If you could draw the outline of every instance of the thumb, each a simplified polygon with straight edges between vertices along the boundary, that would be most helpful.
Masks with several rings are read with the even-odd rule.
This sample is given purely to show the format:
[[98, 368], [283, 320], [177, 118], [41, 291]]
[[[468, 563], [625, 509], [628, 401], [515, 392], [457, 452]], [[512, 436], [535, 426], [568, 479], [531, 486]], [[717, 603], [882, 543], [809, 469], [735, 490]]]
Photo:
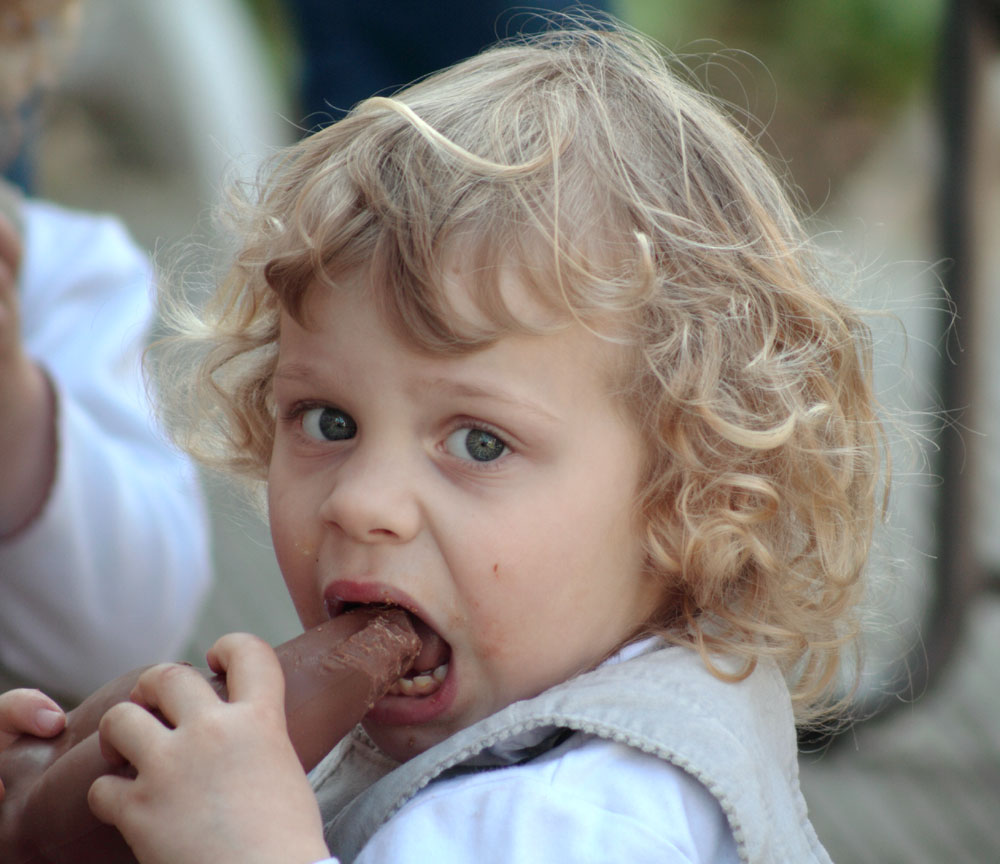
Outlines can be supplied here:
[[0, 749], [9, 745], [12, 740], [21, 734], [30, 734], [39, 737], [51, 737], [62, 731], [66, 722], [66, 715], [57, 703], [49, 697], [37, 690], [29, 689], [16, 689], [0, 694]]

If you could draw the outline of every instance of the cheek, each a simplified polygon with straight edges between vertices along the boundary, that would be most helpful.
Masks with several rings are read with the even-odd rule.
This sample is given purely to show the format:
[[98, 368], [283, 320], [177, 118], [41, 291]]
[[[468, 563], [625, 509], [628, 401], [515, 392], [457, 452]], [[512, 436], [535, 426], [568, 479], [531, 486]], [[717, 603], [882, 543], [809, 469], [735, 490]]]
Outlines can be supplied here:
[[[458, 595], [456, 607], [462, 614], [450, 617], [447, 623], [457, 632], [467, 634], [468, 644], [480, 661], [492, 665], [503, 662], [519, 642], [516, 636], [526, 624], [525, 616], [531, 614], [538, 597], [530, 593], [531, 575], [535, 569], [530, 559], [522, 556], [523, 549], [513, 550], [507, 543], [494, 541], [490, 543], [452, 543], [446, 566], [450, 572]], [[505, 536], [507, 526], [503, 526], [496, 536]]]
[[289, 526], [280, 523], [272, 526], [272, 539], [276, 558], [289, 594], [301, 618], [307, 602], [311, 600], [314, 589], [313, 573], [318, 562], [316, 544], [306, 535], [293, 529]]
[[277, 536], [272, 532], [276, 555], [282, 565], [293, 571], [319, 563], [318, 546], [314, 539], [304, 532], [292, 530], [287, 531], [281, 530]]
[[641, 571], [642, 549], [628, 500], [599, 502], [592, 506], [573, 506], [569, 497], [565, 507], [544, 509], [532, 513], [522, 510], [523, 519], [505, 524], [500, 534], [517, 542], [496, 545], [482, 553], [475, 569], [477, 590], [469, 592], [469, 605], [476, 611], [478, 640], [482, 655], [499, 662], [539, 651], [559, 651], [560, 640], [574, 641], [578, 630], [591, 628], [610, 638], [621, 634], [604, 633], [606, 625], [615, 630], [622, 626], [620, 608], [631, 604], [633, 589]]
[[318, 545], [316, 510], [311, 499], [315, 492], [303, 478], [297, 477], [282, 467], [280, 460], [276, 460], [272, 463], [268, 479], [267, 495], [269, 523], [276, 553], [287, 557], [290, 563], [301, 557], [315, 556]]
[[319, 536], [312, 523], [294, 508], [295, 501], [276, 493], [273, 488], [269, 488], [268, 500], [271, 535], [275, 555], [289, 594], [303, 624], [308, 627], [321, 622], [315, 598], [316, 581], [314, 576], [319, 554]]
[[475, 622], [476, 653], [481, 661], [490, 666], [502, 665], [517, 653], [517, 649], [523, 644], [523, 636], [519, 636], [518, 624], [524, 620], [521, 616], [511, 613], [516, 610], [501, 605], [502, 598], [489, 596], [479, 606]]
[[465, 608], [469, 609], [471, 630], [474, 635], [476, 653], [483, 662], [497, 668], [513, 665], [522, 669], [525, 658], [529, 658], [547, 638], [554, 609], [566, 606], [571, 582], [560, 575], [574, 570], [574, 562], [564, 560], [546, 544], [522, 542], [515, 548], [504, 547], [485, 550], [477, 562], [465, 571], [476, 576], [467, 583]]

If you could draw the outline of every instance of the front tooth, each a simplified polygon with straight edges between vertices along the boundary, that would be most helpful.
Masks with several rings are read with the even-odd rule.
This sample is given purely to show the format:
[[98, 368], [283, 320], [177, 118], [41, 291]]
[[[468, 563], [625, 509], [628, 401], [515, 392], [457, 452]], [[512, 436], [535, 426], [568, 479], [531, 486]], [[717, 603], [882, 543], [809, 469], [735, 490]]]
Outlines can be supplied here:
[[435, 684], [435, 680], [431, 674], [420, 674], [422, 675], [415, 676], [413, 680], [414, 689], [419, 693], [424, 693]]
[[443, 683], [443, 682], [447, 676], [449, 665], [446, 663], [435, 668], [432, 673], [433, 678], [439, 683]]
[[414, 680], [407, 678], [400, 678], [397, 682], [403, 695], [411, 695], [414, 689]]

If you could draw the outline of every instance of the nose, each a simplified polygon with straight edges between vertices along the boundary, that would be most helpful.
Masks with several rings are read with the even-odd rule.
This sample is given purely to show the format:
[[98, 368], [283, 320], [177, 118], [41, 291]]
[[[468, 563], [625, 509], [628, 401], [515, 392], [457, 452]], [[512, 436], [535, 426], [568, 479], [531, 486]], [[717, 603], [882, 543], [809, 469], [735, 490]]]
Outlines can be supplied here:
[[416, 467], [402, 454], [386, 446], [360, 442], [334, 471], [329, 492], [320, 507], [320, 517], [327, 525], [336, 527], [355, 541], [371, 543], [402, 543], [413, 539], [420, 530], [421, 518], [420, 500], [416, 493]]

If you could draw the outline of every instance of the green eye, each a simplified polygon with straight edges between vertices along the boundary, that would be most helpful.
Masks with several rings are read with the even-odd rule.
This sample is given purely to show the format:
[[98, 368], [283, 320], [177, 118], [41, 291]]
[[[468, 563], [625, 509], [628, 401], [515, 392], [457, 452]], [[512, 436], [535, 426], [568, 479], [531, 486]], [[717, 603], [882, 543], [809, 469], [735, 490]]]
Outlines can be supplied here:
[[480, 462], [486, 462], [495, 460], [507, 452], [508, 448], [501, 438], [483, 429], [465, 427], [456, 430], [450, 434], [446, 440], [445, 444], [447, 451], [458, 458]]
[[302, 415], [302, 429], [309, 437], [319, 441], [337, 441], [353, 438], [357, 432], [357, 425], [351, 416], [345, 412], [331, 407], [317, 407], [305, 411]]

